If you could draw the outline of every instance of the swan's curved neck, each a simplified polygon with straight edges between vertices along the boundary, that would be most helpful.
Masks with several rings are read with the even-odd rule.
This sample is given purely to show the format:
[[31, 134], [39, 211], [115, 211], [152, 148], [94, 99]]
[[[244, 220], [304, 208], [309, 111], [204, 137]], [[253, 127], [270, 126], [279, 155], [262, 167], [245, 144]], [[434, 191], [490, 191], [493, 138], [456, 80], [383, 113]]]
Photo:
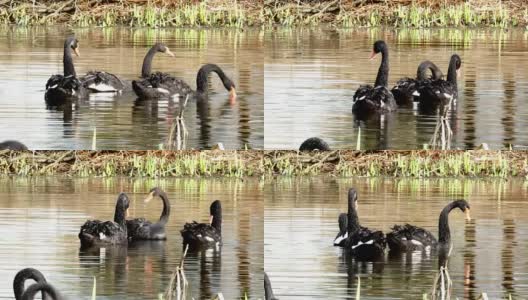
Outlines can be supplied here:
[[56, 300], [60, 299], [57, 290], [52, 286], [46, 283], [40, 283], [29, 286], [22, 296], [21, 300], [30, 300], [34, 299], [34, 298], [37, 293], [42, 291], [42, 293], [50, 296], [52, 300]]
[[63, 63], [63, 72], [64, 76], [76, 76], [76, 74], [73, 62], [73, 58], [71, 52], [70, 46], [65, 44], [64, 48]]
[[451, 241], [450, 230], [448, 220], [448, 216], [451, 210], [455, 208], [456, 207], [453, 203], [449, 203], [441, 212], [439, 218], [438, 228], [439, 232], [439, 243], [443, 245], [449, 245]]
[[142, 77], [146, 77], [150, 76], [151, 73], [152, 63], [153, 58], [157, 52], [158, 51], [156, 47], [152, 47], [147, 53], [143, 61], [141, 76]]
[[163, 204], [163, 208], [158, 224], [163, 225], [167, 224], [169, 219], [170, 213], [170, 203], [167, 196], [164, 192], [161, 192], [160, 195], [161, 200], [162, 198]]
[[441, 79], [442, 75], [443, 75], [441, 71], [435, 64], [430, 61], [423, 61], [419, 66], [417, 70], [417, 80], [425, 80], [427, 76], [427, 70], [430, 70], [432, 74], [433, 79]]
[[211, 72], [215, 72], [220, 78], [224, 86], [228, 90], [232, 89], [231, 82], [229, 78], [228, 78], [220, 67], [214, 64], [206, 64], [200, 68], [197, 74], [196, 82], [197, 84], [197, 88], [196, 92], [199, 94], [206, 95], [208, 92], [208, 77]]
[[350, 201], [349, 202], [348, 207], [348, 211], [347, 230], [349, 237], [353, 234], [359, 231], [360, 227], [357, 212], [355, 208], [354, 200]]
[[347, 232], [348, 220], [348, 215], [344, 213], [343, 213], [341, 214], [340, 214], [338, 219], [339, 229], [339, 233], [342, 234], [346, 233]]
[[382, 53], [382, 57], [381, 64], [378, 71], [376, 79], [375, 86], [383, 86], [387, 87], [388, 85], [389, 64], [389, 59], [388, 50], [387, 48], [383, 48]]
[[457, 86], [457, 72], [456, 63], [456, 59], [452, 59], [451, 58], [450, 63], [448, 68], [447, 81]]
[[219, 232], [221, 232], [222, 222], [222, 216], [221, 211], [217, 211], [213, 217], [213, 219], [211, 225], [214, 228]]
[[126, 210], [121, 203], [118, 203], [116, 206], [114, 217], [114, 222], [119, 224], [120, 225], [125, 227], [126, 229]]
[[[46, 280], [42, 273], [35, 269], [27, 268], [17, 273], [13, 281], [13, 289], [16, 300], [20, 300], [24, 292], [25, 286], [25, 280], [32, 279], [38, 283], [46, 283]], [[42, 299], [47, 299], [45, 294]]]

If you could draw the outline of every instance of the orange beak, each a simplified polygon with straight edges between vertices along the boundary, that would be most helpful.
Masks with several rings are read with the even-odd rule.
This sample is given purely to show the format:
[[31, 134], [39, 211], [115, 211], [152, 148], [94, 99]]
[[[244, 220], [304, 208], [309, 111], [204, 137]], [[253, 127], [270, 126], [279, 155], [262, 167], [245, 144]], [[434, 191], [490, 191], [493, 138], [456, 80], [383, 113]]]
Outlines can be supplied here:
[[165, 53], [172, 57], [176, 56], [173, 54], [175, 53], [173, 53], [168, 49], [170, 48], [166, 48], [166, 49]]
[[236, 103], [237, 96], [236, 92], [235, 87], [231, 87], [229, 94], [229, 96], [230, 104], [233, 105]]
[[466, 208], [465, 212], [464, 210], [466, 217], [466, 221], [471, 221], [470, 210], [469, 208]]
[[211, 225], [214, 217], [211, 215], [209, 218], [209, 225]]
[[377, 52], [376, 54], [373, 50], [369, 58], [369, 60], [371, 60], [375, 58], [377, 54]]
[[144, 203], [148, 203], [152, 200], [154, 196], [153, 197], [153, 193], [149, 193], [149, 196], [148, 194], [147, 198], [144, 199]]
[[126, 212], [126, 218], [130, 217], [129, 216], [129, 209], [127, 209]]
[[76, 56], [80, 57], [80, 53], [78, 47], [77, 48], [73, 48], [73, 50], [76, 55]]

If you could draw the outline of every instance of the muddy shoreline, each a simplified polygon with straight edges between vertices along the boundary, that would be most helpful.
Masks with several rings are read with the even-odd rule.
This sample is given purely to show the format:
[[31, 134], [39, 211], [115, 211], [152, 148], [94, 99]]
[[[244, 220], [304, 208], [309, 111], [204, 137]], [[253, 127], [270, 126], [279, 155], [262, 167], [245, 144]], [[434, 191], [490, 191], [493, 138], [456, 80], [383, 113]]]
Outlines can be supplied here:
[[255, 176], [265, 177], [282, 176], [328, 175], [348, 177], [350, 176], [431, 178], [464, 176], [469, 177], [479, 177], [483, 176], [500, 178], [519, 177], [528, 178], [528, 153], [524, 151], [424, 151], [359, 151], [341, 150], [311, 153], [292, 151], [9, 151], [5, 150], [0, 152], [0, 174], [4, 176], [26, 176], [61, 175], [81, 177], [92, 176], [112, 177], [117, 176], [146, 177], [197, 176], [227, 176], [232, 177]]
[[528, 25], [528, 10], [522, 0], [507, 0], [503, 1], [477, 0], [469, 2], [458, 0], [403, 0], [397, 1], [369, 0], [260, 0], [256, 1], [246, 0], [175, 1], [161, 0], [62, 0], [58, 1], [44, 0], [39, 1], [25, 0], [0, 0], [0, 23], [20, 26], [65, 24], [73, 26], [122, 26], [145, 27], [204, 26], [226, 27], [268, 26], [315, 26], [324, 24], [341, 27], [371, 27], [384, 26], [421, 28], [462, 26], [477, 27], [524, 27]]

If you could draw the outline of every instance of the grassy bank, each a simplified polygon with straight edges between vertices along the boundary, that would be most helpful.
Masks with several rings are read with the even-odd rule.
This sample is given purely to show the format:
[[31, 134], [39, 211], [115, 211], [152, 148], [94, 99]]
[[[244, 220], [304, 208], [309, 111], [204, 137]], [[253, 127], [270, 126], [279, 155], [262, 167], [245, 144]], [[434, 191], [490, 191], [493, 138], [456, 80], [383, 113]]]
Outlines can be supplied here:
[[82, 0], [61, 0], [57, 1], [47, 0], [36, 1], [30, 0], [0, 0], [0, 23], [4, 24], [29, 25], [44, 25], [67, 24], [75, 26], [113, 26], [118, 25], [148, 27], [188, 26], [224, 26], [235, 27], [252, 26], [262, 23], [262, 5], [259, 1], [243, 0], [212, 0], [206, 1], [184, 0], [179, 1], [171, 0], [108, 0], [104, 1]]
[[523, 0], [474, 0], [470, 1], [456, 0], [404, 0], [396, 1], [374, 0], [335, 0], [325, 1], [303, 0], [265, 0], [264, 17], [268, 24], [278, 24], [286, 26], [303, 25], [315, 25], [323, 23], [328, 23], [338, 26], [350, 27], [359, 26], [382, 26], [409, 27], [441, 27], [464, 26], [491, 26], [495, 27], [524, 26], [528, 25], [528, 8]]
[[315, 153], [299, 153], [295, 151], [183, 151], [179, 152], [167, 151], [44, 151], [28, 152], [0, 151], [0, 174], [32, 176], [44, 175], [93, 176], [111, 177], [116, 176], [149, 177], [192, 176], [229, 176], [233, 177], [254, 176], [288, 176], [328, 174], [338, 176], [362, 176], [375, 177], [379, 176], [400, 177], [449, 177], [462, 176], [477, 177], [482, 176], [506, 178], [514, 176], [528, 178], [528, 157], [526, 152], [512, 151], [375, 151], [368, 152], [343, 150]]

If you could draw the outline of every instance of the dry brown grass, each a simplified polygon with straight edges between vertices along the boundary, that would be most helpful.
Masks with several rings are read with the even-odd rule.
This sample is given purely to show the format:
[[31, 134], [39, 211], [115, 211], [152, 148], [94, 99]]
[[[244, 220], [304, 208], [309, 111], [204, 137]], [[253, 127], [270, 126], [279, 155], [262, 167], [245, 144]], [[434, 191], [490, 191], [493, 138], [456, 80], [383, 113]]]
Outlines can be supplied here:
[[339, 150], [324, 152], [302, 153], [295, 151], [218, 151], [29, 151], [0, 151], [0, 174], [29, 176], [38, 175], [99, 176], [165, 177], [174, 176], [290, 176], [327, 174], [337, 176], [366, 176], [373, 177], [380, 176], [403, 177], [454, 177], [463, 176], [478, 177], [482, 176], [507, 178], [512, 176], [528, 178], [528, 153], [523, 151], [362, 151]]

